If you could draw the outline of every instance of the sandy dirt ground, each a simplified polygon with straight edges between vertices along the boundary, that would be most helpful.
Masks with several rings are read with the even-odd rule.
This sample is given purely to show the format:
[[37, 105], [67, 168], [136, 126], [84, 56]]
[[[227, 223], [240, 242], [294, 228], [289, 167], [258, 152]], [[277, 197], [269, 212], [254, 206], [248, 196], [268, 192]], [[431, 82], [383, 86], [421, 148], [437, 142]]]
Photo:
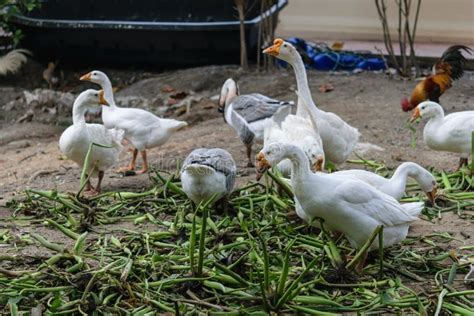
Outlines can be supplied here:
[[[159, 73], [145, 73], [138, 71], [121, 71], [107, 70], [114, 85], [118, 87], [116, 98], [134, 96], [152, 100], [147, 107], [151, 111], [166, 110], [164, 116], [173, 116], [189, 122], [189, 126], [175, 134], [164, 146], [150, 150], [148, 157], [154, 168], [173, 172], [191, 150], [200, 147], [220, 147], [229, 151], [238, 163], [238, 186], [255, 177], [254, 169], [246, 168], [245, 149], [232, 128], [225, 124], [221, 115], [217, 111], [215, 98], [226, 78], [233, 77], [238, 80], [242, 93], [258, 92], [283, 100], [295, 100], [296, 83], [292, 70], [281, 70], [268, 73], [244, 72], [233, 66], [211, 66], [199, 68]], [[416, 131], [417, 143], [416, 149], [411, 146], [411, 134], [406, 125], [410, 115], [400, 110], [400, 99], [410, 93], [416, 82], [395, 79], [380, 73], [338, 74], [309, 71], [309, 82], [315, 102], [324, 110], [335, 112], [360, 131], [362, 135], [361, 142], [379, 145], [383, 150], [359, 151], [363, 157], [384, 162], [390, 167], [395, 167], [403, 161], [413, 161], [427, 167], [449, 170], [455, 169], [458, 159], [457, 155], [430, 151], [422, 142], [422, 124]], [[21, 103], [24, 89], [46, 88], [46, 83], [41, 81], [41, 66], [31, 65], [23, 74], [7, 81], [0, 81], [0, 106], [3, 110], [0, 115], [0, 218], [9, 217], [9, 211], [4, 207], [11, 198], [19, 198], [25, 188], [55, 189], [72, 192], [78, 190], [80, 169], [62, 156], [58, 148], [58, 139], [71, 120], [68, 109], [53, 115], [43, 108], [35, 108], [30, 122], [14, 123], [17, 119], [30, 109]], [[435, 223], [420, 221], [414, 225], [411, 234], [420, 235], [436, 232], [450, 232], [468, 244], [473, 231], [472, 224], [452, 214]], [[446, 112], [474, 110], [474, 73], [468, 73], [441, 98]], [[151, 185], [148, 175], [124, 177], [109, 170], [104, 180], [103, 190], [140, 191]], [[58, 89], [74, 93], [96, 86], [76, 80], [89, 69], [68, 71]], [[174, 92], [184, 92], [195, 97], [188, 113], [183, 113], [182, 109], [166, 111], [171, 87]], [[317, 89], [322, 85], [329, 83], [335, 87], [334, 91], [324, 94]], [[126, 165], [131, 155], [126, 150], [121, 154], [120, 165]], [[360, 167], [346, 162], [340, 169], [356, 168]], [[17, 104], [11, 108], [11, 100], [18, 100]], [[256, 144], [254, 152], [262, 145]], [[460, 231], [468, 232], [461, 236]]]

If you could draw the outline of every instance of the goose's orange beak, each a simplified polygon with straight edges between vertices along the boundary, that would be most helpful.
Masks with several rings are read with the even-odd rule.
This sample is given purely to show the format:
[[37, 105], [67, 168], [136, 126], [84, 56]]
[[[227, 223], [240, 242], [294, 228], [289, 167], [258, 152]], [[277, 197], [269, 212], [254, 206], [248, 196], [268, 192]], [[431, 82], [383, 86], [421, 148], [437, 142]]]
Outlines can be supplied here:
[[99, 92], [99, 103], [100, 105], [104, 105], [109, 106], [109, 103], [105, 100], [104, 96], [104, 92], [105, 91], [101, 90]]
[[417, 119], [420, 117], [421, 117], [419, 108], [417, 107], [416, 107], [411, 117], [410, 122], [411, 123], [412, 123]]
[[274, 44], [271, 46], [263, 50], [263, 53], [266, 54], [273, 56], [278, 56], [280, 51], [280, 48], [283, 43], [283, 40], [278, 38], [274, 40]]
[[80, 77], [80, 80], [83, 81], [90, 81], [91, 79], [91, 77], [92, 73], [90, 72]]
[[271, 165], [265, 157], [265, 156], [261, 151], [256, 157], [256, 171], [257, 175], [256, 180], [259, 181], [260, 179], [267, 170], [271, 168]]
[[428, 192], [426, 192], [426, 194], [428, 198], [428, 199], [434, 207], [435, 205], [435, 201], [437, 193], [437, 188], [435, 187], [432, 191]]
[[324, 163], [324, 158], [320, 156], [313, 165], [313, 170], [321, 172], [323, 171]]

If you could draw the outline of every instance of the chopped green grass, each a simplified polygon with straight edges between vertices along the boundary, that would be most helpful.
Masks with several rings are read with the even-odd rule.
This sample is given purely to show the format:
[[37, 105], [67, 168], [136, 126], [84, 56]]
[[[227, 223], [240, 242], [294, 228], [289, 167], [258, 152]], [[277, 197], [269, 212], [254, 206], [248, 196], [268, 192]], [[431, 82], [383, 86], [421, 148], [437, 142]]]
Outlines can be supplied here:
[[[345, 238], [336, 238], [326, 231], [315, 231], [298, 219], [287, 216], [294, 208], [290, 190], [286, 186], [281, 193], [268, 181], [267, 185], [252, 183], [235, 191], [230, 199], [231, 209], [226, 213], [206, 204], [194, 211], [174, 175], [166, 177], [157, 172], [153, 178], [155, 187], [143, 192], [109, 192], [88, 200], [77, 195], [53, 191], [27, 190], [24, 199], [11, 202], [12, 218], [6, 219], [13, 224], [28, 228], [20, 233], [10, 229], [0, 231], [0, 245], [13, 248], [9, 254], [0, 257], [0, 313], [22, 314], [37, 309], [56, 315], [77, 314], [121, 314], [148, 315], [155, 312], [183, 314], [204, 313], [233, 315], [272, 312], [322, 315], [366, 313], [433, 314], [474, 314], [474, 291], [463, 284], [462, 279], [469, 271], [473, 246], [461, 242], [448, 232], [408, 238], [403, 244], [370, 254], [364, 269], [359, 275], [352, 269], [361, 253], [351, 249]], [[433, 171], [438, 181], [441, 194], [435, 207], [426, 207], [423, 213], [424, 220], [433, 221], [449, 212], [469, 221], [474, 221], [474, 197], [471, 174], [466, 169], [453, 173]], [[379, 162], [362, 160], [355, 161], [386, 176], [390, 171]], [[410, 185], [404, 201], [422, 201], [423, 195], [416, 185]], [[49, 254], [23, 256], [18, 252], [31, 244]], [[34, 231], [37, 226], [45, 226], [58, 233], [45, 235]], [[278, 183], [278, 173], [270, 176]]]

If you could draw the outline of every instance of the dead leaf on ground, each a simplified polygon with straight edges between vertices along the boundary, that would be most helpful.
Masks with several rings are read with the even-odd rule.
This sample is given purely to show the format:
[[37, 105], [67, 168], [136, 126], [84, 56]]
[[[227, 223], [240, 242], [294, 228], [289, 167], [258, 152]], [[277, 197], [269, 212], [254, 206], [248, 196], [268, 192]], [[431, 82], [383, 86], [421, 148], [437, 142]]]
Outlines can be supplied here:
[[31, 122], [33, 118], [34, 114], [33, 110], [29, 109], [24, 115], [17, 119], [16, 123]]
[[168, 97], [167, 104], [167, 105], [172, 106], [170, 105], [175, 105], [178, 101], [175, 99], [171, 97], [169, 99]]
[[324, 84], [319, 87], [319, 91], [322, 93], [326, 93], [334, 90], [334, 86], [332, 84], [328, 83], [326, 84]]
[[187, 95], [188, 97], [188, 93], [184, 92], [185, 91], [180, 91], [175, 93], [169, 96], [172, 98], [177, 99], [184, 99]]
[[344, 42], [340, 41], [337, 41], [332, 44], [331, 49], [335, 51], [341, 51], [344, 45]]
[[169, 93], [175, 91], [175, 90], [172, 86], [168, 85], [164, 85], [161, 90], [161, 91], [165, 93]]

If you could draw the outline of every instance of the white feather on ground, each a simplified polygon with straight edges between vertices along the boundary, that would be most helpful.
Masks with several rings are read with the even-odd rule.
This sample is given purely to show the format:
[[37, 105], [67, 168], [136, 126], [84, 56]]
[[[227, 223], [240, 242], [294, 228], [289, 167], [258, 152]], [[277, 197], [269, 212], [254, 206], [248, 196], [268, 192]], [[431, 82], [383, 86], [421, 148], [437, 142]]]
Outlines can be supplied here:
[[14, 74], [18, 72], [22, 65], [27, 62], [27, 55], [32, 55], [31, 51], [24, 49], [15, 49], [0, 58], [0, 75], [6, 75], [10, 73]]

